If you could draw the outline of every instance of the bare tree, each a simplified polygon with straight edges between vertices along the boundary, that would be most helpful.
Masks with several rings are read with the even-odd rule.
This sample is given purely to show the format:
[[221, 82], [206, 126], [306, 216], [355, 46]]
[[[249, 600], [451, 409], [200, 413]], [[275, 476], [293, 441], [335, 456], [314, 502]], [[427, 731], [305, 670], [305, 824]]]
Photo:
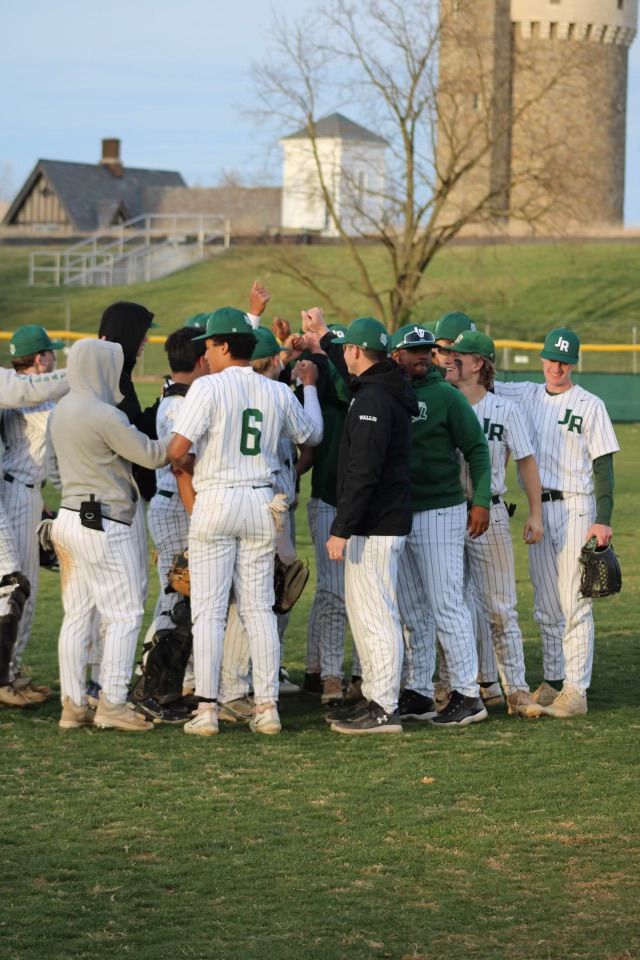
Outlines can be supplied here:
[[[511, 25], [508, 17], [496, 28], [495, 7], [509, 7], [509, 0], [374, 0], [336, 0], [302, 21], [275, 19], [269, 59], [253, 68], [261, 112], [282, 131], [306, 130], [317, 178], [313, 188], [321, 193], [330, 223], [356, 268], [351, 287], [367, 300], [370, 308], [393, 329], [407, 321], [421, 298], [421, 280], [439, 251], [471, 223], [497, 226], [520, 220], [531, 226], [543, 221], [548, 225], [561, 208], [570, 205], [577, 178], [568, 183], [558, 149], [566, 140], [569, 115], [558, 129], [550, 129], [544, 143], [529, 144], [525, 136], [515, 136], [531, 114], [537, 116], [539, 128], [545, 113], [545, 99], [560, 84], [570, 100], [572, 77], [579, 68], [578, 44], [568, 45], [554, 70], [541, 70], [535, 53], [521, 57], [518, 89], [514, 91], [511, 67]], [[384, 187], [376, 186], [376, 203], [372, 203], [372, 190], [349, 180], [349, 171], [342, 171], [344, 190], [339, 203], [317, 130], [318, 117], [340, 107], [351, 112], [388, 141], [388, 152]], [[278, 268], [310, 288], [338, 314], [344, 316], [335, 274], [322, 274], [299, 248], [280, 248]], [[372, 270], [364, 238], [381, 242], [387, 268]]]

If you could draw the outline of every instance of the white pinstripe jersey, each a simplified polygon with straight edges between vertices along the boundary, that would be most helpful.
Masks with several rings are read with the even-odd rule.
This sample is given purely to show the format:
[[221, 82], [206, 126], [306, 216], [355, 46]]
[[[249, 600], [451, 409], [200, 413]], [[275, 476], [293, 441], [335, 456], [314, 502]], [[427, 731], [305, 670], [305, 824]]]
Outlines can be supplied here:
[[286, 494], [290, 506], [295, 499], [297, 479], [295, 467], [295, 449], [293, 444], [288, 438], [281, 434], [278, 446], [278, 462], [279, 466], [274, 481], [274, 488], [276, 492]]
[[313, 431], [314, 425], [302, 406], [288, 387], [254, 372], [250, 366], [230, 366], [220, 373], [199, 378], [191, 385], [173, 430], [193, 442], [196, 455], [193, 483], [196, 492], [219, 486], [254, 486], [273, 483], [275, 473], [279, 470], [278, 445], [281, 433], [295, 444], [304, 443]]
[[2, 434], [4, 441], [4, 451], [2, 457], [2, 468], [24, 484], [40, 484], [46, 477], [45, 455], [46, 451], [46, 432], [49, 413], [55, 406], [55, 402], [47, 402], [35, 407], [18, 408], [4, 411], [2, 417]]
[[592, 494], [594, 490], [592, 461], [604, 455], [617, 452], [619, 447], [609, 416], [601, 399], [576, 384], [561, 394], [549, 394], [544, 384], [526, 382], [514, 383], [495, 382], [495, 393], [515, 399], [529, 425], [543, 489], [558, 490], [568, 493]]
[[[175, 428], [175, 423], [181, 410], [184, 397], [175, 394], [162, 399], [158, 407], [156, 415], [156, 428], [158, 439], [168, 443]], [[157, 489], [178, 494], [178, 490], [176, 478], [172, 472], [170, 465], [156, 470], [156, 479]]]
[[[509, 455], [516, 461], [534, 453], [534, 446], [527, 426], [514, 403], [505, 397], [500, 397], [488, 391], [484, 398], [472, 406], [482, 427], [488, 443], [491, 461], [491, 496], [502, 495], [507, 491], [505, 476]], [[468, 464], [462, 459], [461, 480], [468, 500], [473, 500], [473, 486]]]

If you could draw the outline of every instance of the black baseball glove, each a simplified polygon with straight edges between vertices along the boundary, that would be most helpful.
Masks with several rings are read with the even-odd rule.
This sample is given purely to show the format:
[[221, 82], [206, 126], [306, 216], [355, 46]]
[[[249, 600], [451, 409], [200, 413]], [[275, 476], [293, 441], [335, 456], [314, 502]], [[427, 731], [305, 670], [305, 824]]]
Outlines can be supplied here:
[[297, 559], [288, 565], [284, 565], [276, 553], [274, 571], [274, 584], [275, 602], [272, 610], [277, 614], [287, 613], [298, 600], [306, 584], [309, 577], [308, 565]]
[[581, 568], [580, 589], [580, 595], [584, 598], [600, 598], [619, 593], [622, 585], [622, 580], [619, 562], [611, 544], [605, 547], [597, 547], [597, 537], [593, 536], [583, 547], [579, 559]]

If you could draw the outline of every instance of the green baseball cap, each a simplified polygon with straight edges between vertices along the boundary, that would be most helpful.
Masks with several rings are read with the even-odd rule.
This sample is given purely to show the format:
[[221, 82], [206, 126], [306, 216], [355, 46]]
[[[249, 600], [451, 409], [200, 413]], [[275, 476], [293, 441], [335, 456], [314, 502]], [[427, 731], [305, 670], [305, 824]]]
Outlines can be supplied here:
[[450, 312], [443, 315], [437, 322], [434, 333], [436, 341], [443, 339], [454, 341], [462, 332], [476, 329], [475, 325], [471, 319], [463, 312]]
[[19, 358], [28, 356], [46, 351], [61, 349], [66, 345], [60, 340], [52, 340], [43, 326], [32, 324], [23, 326], [12, 335], [9, 346], [11, 356]]
[[192, 316], [185, 321], [183, 325], [185, 328], [194, 329], [199, 329], [203, 330], [206, 328], [207, 314], [205, 313], [199, 313]]
[[390, 343], [389, 352], [400, 349], [410, 349], [414, 348], [431, 349], [436, 341], [433, 333], [420, 325], [409, 324], [400, 328], [392, 334]]
[[555, 328], [546, 336], [543, 349], [539, 355], [543, 358], [549, 360], [561, 362], [569, 364], [578, 364], [579, 356], [580, 341], [578, 336], [572, 331], [566, 328]]
[[205, 332], [193, 340], [206, 339], [217, 335], [234, 334], [254, 334], [254, 330], [249, 322], [245, 313], [228, 305], [204, 316]]
[[337, 323], [333, 323], [328, 326], [328, 330], [335, 334], [335, 336], [342, 340], [347, 331], [347, 326], [342, 324]]
[[384, 352], [388, 350], [389, 336], [383, 324], [371, 317], [362, 317], [354, 320], [349, 326], [344, 334], [336, 336], [331, 342], [340, 345], [353, 344], [364, 348]]
[[289, 352], [291, 348], [281, 346], [272, 331], [265, 327], [260, 326], [252, 330], [257, 340], [251, 359], [256, 360], [274, 356], [282, 352]]
[[476, 330], [468, 330], [461, 333], [451, 345], [445, 347], [441, 347], [441, 350], [447, 352], [455, 352], [463, 354], [476, 354], [495, 362], [495, 343], [488, 335]]

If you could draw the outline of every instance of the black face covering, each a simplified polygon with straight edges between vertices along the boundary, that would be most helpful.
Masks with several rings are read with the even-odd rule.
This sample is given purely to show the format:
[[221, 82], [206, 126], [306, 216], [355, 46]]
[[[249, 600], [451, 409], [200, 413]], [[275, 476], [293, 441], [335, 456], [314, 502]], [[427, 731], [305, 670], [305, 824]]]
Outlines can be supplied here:
[[141, 304], [125, 301], [118, 301], [107, 307], [102, 316], [99, 329], [98, 336], [112, 342], [119, 343], [122, 347], [124, 355], [124, 371], [131, 372], [136, 362], [136, 355], [141, 344], [150, 327], [154, 314]]

